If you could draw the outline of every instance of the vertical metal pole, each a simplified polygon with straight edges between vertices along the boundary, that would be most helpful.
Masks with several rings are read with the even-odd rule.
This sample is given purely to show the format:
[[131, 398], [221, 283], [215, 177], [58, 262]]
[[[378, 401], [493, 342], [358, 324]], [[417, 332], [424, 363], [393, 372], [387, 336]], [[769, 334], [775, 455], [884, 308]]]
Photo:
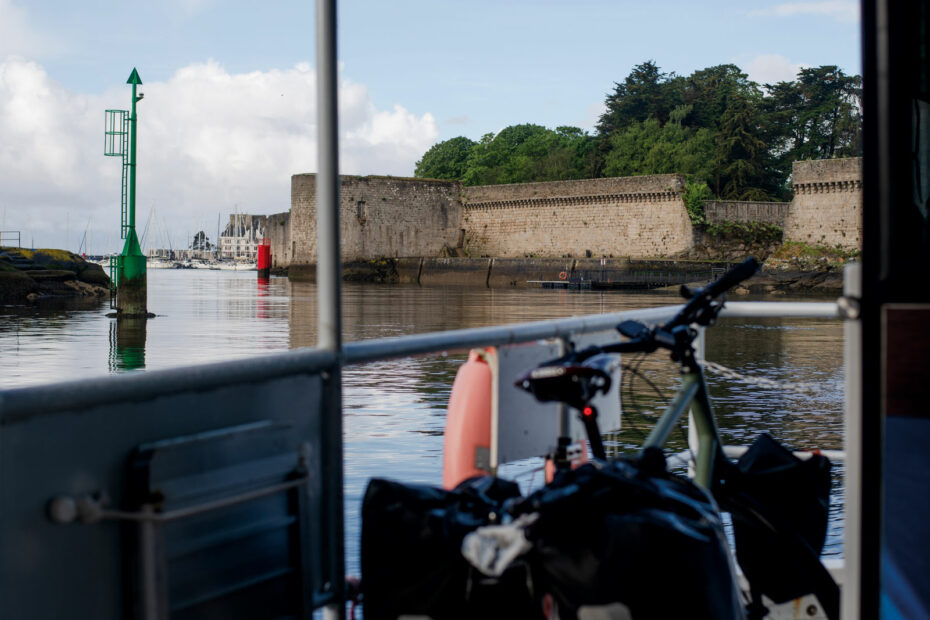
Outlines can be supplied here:
[[[318, 169], [316, 188], [318, 240], [317, 245], [318, 347], [339, 353], [341, 349], [341, 272], [339, 206], [338, 136], [336, 5], [335, 0], [317, 0], [317, 51]], [[327, 586], [337, 601], [324, 609], [324, 619], [341, 619], [345, 617], [344, 588], [343, 466], [341, 392], [341, 362], [337, 362], [328, 377], [324, 376], [323, 456], [325, 531], [328, 538]]]
[[[844, 323], [845, 427], [845, 476], [844, 539], [844, 568], [841, 603], [841, 617], [845, 619], [859, 618], [862, 574], [862, 556], [860, 543], [862, 532], [861, 516], [862, 504], [862, 454], [863, 448], [861, 383], [863, 378], [861, 324], [858, 319], [846, 319]], [[844, 276], [844, 296], [860, 300], [862, 294], [861, 279], [862, 273], [861, 264], [846, 265]]]
[[318, 299], [318, 346], [326, 350], [339, 351], [341, 347], [341, 269], [340, 254], [337, 91], [336, 56], [336, 15], [335, 0], [317, 0], [317, 44], [318, 170], [316, 187], [318, 231], [317, 281]]
[[[164, 620], [167, 616], [167, 600], [159, 574], [159, 553], [156, 529], [158, 526], [151, 520], [147, 519], [139, 522], [139, 549], [141, 605], [137, 610], [142, 620]], [[154, 509], [150, 504], [146, 504], [141, 507], [141, 512], [149, 516], [154, 515]]]
[[[558, 412], [559, 432], [559, 437], [567, 437], [571, 435], [571, 416], [566, 405], [563, 403], [559, 402], [557, 408]], [[559, 344], [558, 353], [560, 357], [565, 355], [569, 352], [571, 345], [567, 338], [559, 338]]]
[[132, 81], [132, 93], [130, 123], [130, 141], [129, 170], [128, 221], [129, 226], [134, 232], [135, 226], [136, 163], [137, 123], [137, 115], [136, 111], [137, 99], [137, 85], [136, 81]]

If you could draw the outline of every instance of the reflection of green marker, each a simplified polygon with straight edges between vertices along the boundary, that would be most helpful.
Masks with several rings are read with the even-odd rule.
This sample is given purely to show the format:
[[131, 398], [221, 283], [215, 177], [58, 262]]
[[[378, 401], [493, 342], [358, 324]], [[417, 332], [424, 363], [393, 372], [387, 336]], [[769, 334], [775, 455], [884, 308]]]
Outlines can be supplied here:
[[121, 255], [117, 259], [114, 277], [117, 287], [117, 317], [147, 317], [147, 298], [146, 259], [141, 250], [135, 228], [136, 147], [137, 141], [137, 122], [136, 103], [144, 97], [137, 93], [137, 87], [143, 83], [135, 67], [126, 83], [132, 85], [131, 113], [124, 110], [106, 110], [105, 155], [122, 157], [123, 164], [121, 204], [121, 237], [126, 239]]
[[109, 368], [111, 372], [119, 372], [145, 368], [145, 351], [147, 322], [145, 317], [137, 317], [133, 318], [125, 317], [120, 320], [110, 324], [110, 337]]

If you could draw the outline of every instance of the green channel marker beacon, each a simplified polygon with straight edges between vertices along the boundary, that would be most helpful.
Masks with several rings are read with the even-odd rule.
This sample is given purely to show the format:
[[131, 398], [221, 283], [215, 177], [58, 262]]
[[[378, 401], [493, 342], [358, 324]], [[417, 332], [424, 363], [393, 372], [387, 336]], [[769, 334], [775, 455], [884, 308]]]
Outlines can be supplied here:
[[126, 83], [132, 85], [131, 111], [121, 110], [105, 110], [105, 156], [122, 156], [121, 213], [121, 237], [126, 240], [121, 254], [111, 266], [111, 278], [115, 281], [117, 317], [148, 317], [147, 300], [146, 258], [142, 253], [135, 227], [136, 152], [137, 138], [137, 122], [136, 103], [144, 97], [137, 93], [137, 87], [143, 83], [134, 67]]

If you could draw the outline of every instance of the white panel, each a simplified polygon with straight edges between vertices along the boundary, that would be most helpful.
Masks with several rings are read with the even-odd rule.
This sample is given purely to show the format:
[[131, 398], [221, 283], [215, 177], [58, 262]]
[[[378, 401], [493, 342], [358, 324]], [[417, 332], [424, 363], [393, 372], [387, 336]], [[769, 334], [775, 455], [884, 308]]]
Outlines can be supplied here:
[[[540, 403], [530, 394], [515, 386], [515, 382], [524, 372], [560, 355], [559, 341], [547, 340], [526, 344], [501, 346], [497, 349], [496, 366], [492, 368], [496, 389], [496, 435], [492, 433], [492, 445], [496, 441], [496, 452], [492, 446], [492, 463], [497, 465], [525, 458], [545, 455], [555, 450], [559, 433], [559, 403]], [[607, 394], [598, 395], [592, 402], [599, 412], [599, 425], [602, 431], [618, 430], [620, 426], [620, 369], [618, 364], [613, 374], [611, 387]], [[619, 335], [614, 331], [580, 335], [575, 338], [576, 348], [581, 349], [591, 345], [619, 341]], [[571, 420], [570, 429], [572, 440], [587, 438], [576, 409], [567, 408]]]

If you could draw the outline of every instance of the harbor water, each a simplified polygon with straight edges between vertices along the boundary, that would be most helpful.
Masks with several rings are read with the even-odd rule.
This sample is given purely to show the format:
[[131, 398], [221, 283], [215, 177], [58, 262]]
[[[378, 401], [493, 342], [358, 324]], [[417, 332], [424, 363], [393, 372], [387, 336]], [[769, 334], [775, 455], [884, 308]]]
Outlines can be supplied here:
[[[107, 303], [44, 302], [34, 306], [0, 306], [0, 390], [126, 372], [138, 372], [261, 355], [316, 344], [316, 286], [277, 278], [259, 282], [254, 272], [187, 270], [151, 270], [148, 277], [149, 309], [157, 318], [117, 327]], [[794, 449], [842, 449], [843, 410], [842, 323], [832, 319], [725, 319], [708, 331], [707, 358], [746, 374], [781, 380], [820, 384], [821, 389], [811, 396], [780, 389], [761, 389], [710, 374], [708, 380], [725, 443], [743, 445], [765, 430]], [[451, 351], [446, 354], [379, 362], [347, 368], [344, 375], [345, 474], [347, 565], [350, 572], [358, 573], [359, 506], [366, 484], [373, 475], [413, 482], [440, 485], [445, 406], [463, 352]], [[619, 311], [679, 303], [673, 293], [567, 291], [563, 290], [396, 286], [346, 283], [344, 289], [344, 337], [346, 341]], [[660, 352], [648, 357], [623, 359], [646, 377], [629, 383], [625, 374], [623, 431], [608, 435], [608, 445], [617, 451], [630, 450], [648, 433], [649, 425], [677, 385], [677, 368]], [[830, 531], [824, 555], [841, 556], [841, 464], [837, 464]], [[540, 461], [533, 459], [503, 469], [526, 489], [541, 482]], [[672, 450], [685, 448], [683, 432], [673, 437]]]

